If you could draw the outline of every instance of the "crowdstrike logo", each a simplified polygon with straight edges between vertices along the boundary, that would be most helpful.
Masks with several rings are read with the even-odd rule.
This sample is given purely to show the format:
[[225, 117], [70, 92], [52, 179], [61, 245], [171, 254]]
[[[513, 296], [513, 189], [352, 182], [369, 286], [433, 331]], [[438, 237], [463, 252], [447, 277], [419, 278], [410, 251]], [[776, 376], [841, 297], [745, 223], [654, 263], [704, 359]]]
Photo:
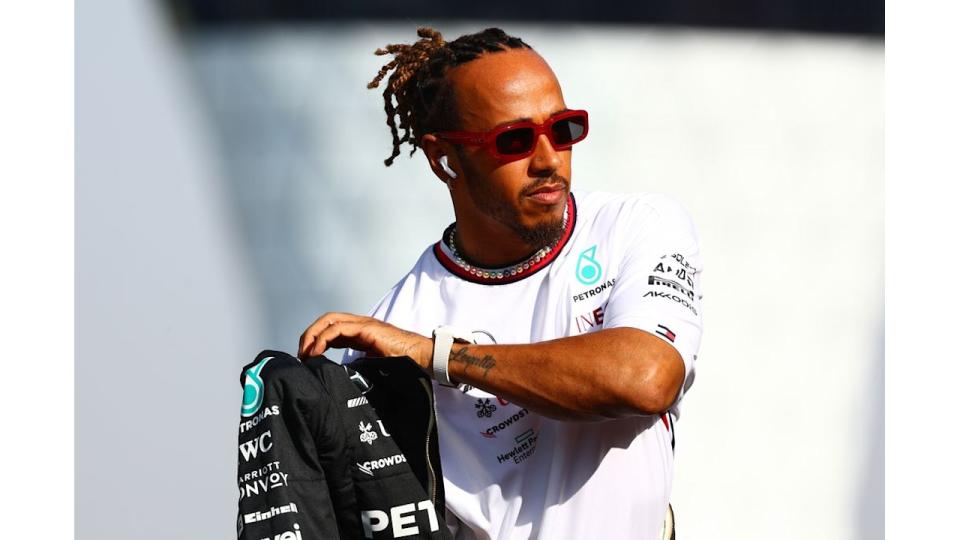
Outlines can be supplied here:
[[398, 464], [407, 462], [405, 455], [401, 454], [394, 454], [396, 455], [386, 457], [357, 464], [358, 469], [367, 475], [374, 476], [373, 470], [375, 470], [388, 468]]
[[487, 438], [496, 438], [498, 432], [502, 431], [516, 422], [525, 417], [528, 413], [528, 409], [524, 408], [518, 411], [497, 424], [481, 432], [481, 435]]
[[579, 256], [576, 268], [576, 276], [579, 282], [585, 285], [591, 285], [599, 281], [602, 275], [602, 268], [598, 261], [594, 259], [598, 247], [595, 245], [584, 250]]
[[272, 357], [266, 357], [254, 366], [247, 370], [244, 385], [243, 398], [243, 402], [241, 410], [242, 417], [246, 418], [252, 416], [257, 413], [263, 402], [264, 396], [264, 383], [260, 376], [262, 370], [266, 364]]

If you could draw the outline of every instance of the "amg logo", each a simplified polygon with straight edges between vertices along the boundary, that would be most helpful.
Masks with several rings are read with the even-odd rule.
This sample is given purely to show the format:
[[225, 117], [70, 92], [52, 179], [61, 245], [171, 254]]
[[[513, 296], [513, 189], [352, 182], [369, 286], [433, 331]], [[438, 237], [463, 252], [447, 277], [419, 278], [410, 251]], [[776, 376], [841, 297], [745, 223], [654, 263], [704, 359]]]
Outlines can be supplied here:
[[394, 538], [417, 535], [421, 532], [416, 523], [416, 511], [422, 511], [426, 512], [431, 533], [440, 530], [434, 506], [430, 500], [423, 500], [416, 504], [412, 503], [391, 507], [389, 513], [379, 510], [365, 510], [360, 513], [365, 537], [369, 539], [373, 539], [373, 533], [385, 530], [388, 526], [392, 524], [392, 534]]
[[[271, 431], [268, 430], [259, 436], [249, 441], [242, 443], [238, 448], [245, 462], [257, 457], [258, 453], [266, 453], [273, 447]], [[269, 442], [265, 442], [268, 438], [272, 440]]]
[[245, 514], [243, 517], [244, 523], [253, 523], [267, 520], [277, 515], [288, 513], [295, 513], [299, 512], [295, 503], [291, 503], [289, 504], [277, 507], [272, 507], [265, 511], [261, 511]]
[[373, 476], [373, 470], [388, 468], [394, 465], [408, 462], [403, 454], [397, 454], [392, 456], [387, 457], [376, 460], [368, 461], [361, 463], [357, 463], [357, 467], [366, 474]]
[[666, 279], [651, 275], [648, 280], [648, 284], [654, 286], [662, 285], [675, 290], [687, 296], [690, 300], [694, 300], [694, 293], [676, 282], [668, 279]]
[[347, 401], [347, 408], [353, 408], [361, 405], [368, 404], [368, 400], [365, 396], [361, 396], [356, 398], [352, 398]]

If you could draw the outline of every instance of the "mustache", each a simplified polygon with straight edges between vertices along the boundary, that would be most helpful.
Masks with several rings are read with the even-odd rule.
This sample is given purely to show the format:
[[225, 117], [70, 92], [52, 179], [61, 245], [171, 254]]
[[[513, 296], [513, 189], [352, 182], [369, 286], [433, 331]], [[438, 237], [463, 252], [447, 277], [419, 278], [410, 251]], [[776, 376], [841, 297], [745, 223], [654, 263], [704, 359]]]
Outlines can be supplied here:
[[562, 184], [565, 190], [569, 191], [570, 182], [569, 179], [555, 172], [554, 174], [536, 179], [523, 189], [522, 194], [527, 195], [546, 185], [557, 184]]

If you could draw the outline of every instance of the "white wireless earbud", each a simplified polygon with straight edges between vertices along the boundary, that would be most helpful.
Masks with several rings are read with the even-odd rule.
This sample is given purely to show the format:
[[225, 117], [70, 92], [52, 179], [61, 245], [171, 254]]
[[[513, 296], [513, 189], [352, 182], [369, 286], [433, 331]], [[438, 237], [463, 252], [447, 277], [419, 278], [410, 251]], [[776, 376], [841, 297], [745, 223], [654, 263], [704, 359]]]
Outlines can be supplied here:
[[448, 159], [447, 155], [443, 155], [439, 157], [438, 161], [442, 169], [452, 178], [457, 178], [457, 174], [451, 169], [448, 163]]

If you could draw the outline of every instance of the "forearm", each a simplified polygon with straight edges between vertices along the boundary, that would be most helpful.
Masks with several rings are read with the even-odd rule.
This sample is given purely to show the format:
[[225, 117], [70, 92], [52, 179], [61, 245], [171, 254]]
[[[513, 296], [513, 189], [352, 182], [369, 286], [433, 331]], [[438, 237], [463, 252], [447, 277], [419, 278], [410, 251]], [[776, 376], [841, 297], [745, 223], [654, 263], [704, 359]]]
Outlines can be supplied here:
[[657, 414], [667, 409], [675, 400], [683, 380], [684, 370], [682, 361], [674, 349], [652, 335], [637, 329], [615, 328], [587, 334], [532, 344], [514, 345], [454, 345], [450, 355], [449, 368], [453, 380], [471, 385], [549, 417], [567, 420], [596, 420], [636, 415]]

